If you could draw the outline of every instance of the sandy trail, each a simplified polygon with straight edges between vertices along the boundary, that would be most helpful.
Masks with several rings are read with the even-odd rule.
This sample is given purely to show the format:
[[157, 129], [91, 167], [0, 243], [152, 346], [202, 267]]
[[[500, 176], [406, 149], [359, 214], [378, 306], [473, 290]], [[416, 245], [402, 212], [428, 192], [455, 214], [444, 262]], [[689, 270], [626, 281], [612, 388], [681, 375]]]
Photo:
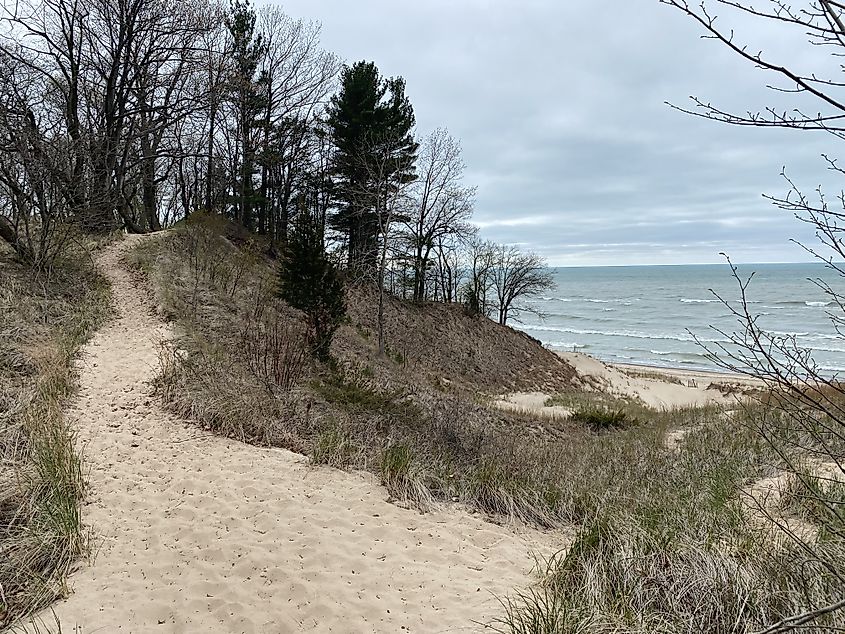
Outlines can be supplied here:
[[100, 632], [415, 632], [473, 632], [499, 613], [498, 597], [531, 582], [532, 550], [545, 551], [550, 538], [534, 531], [514, 532], [454, 510], [423, 515], [386, 503], [387, 494], [370, 476], [308, 466], [306, 458], [283, 450], [261, 449], [207, 434], [168, 415], [151, 397], [148, 382], [157, 367], [156, 342], [169, 336], [120, 262], [122, 253], [142, 238], [129, 238], [106, 251], [99, 260], [113, 285], [118, 316], [87, 345], [82, 363], [80, 396], [69, 415], [75, 419], [89, 474], [90, 494], [83, 511], [98, 548], [93, 564], [85, 564], [70, 579], [73, 595], [53, 607], [65, 631]]

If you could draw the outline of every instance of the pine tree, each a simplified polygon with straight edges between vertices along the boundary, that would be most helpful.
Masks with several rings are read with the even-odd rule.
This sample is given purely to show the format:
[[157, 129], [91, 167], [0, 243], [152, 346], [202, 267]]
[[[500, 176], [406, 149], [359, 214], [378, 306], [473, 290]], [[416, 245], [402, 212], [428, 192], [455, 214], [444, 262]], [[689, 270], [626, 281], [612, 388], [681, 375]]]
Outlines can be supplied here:
[[308, 341], [313, 355], [322, 361], [329, 358], [331, 341], [345, 314], [343, 286], [336, 267], [328, 258], [323, 245], [322, 228], [310, 212], [301, 210], [298, 214], [287, 246], [283, 263], [280, 269], [279, 296], [291, 306], [305, 312]]
[[332, 98], [328, 111], [328, 125], [337, 150], [334, 160], [333, 171], [336, 178], [336, 196], [340, 204], [331, 222], [332, 227], [347, 235], [350, 266], [374, 267], [378, 245], [378, 220], [376, 216], [375, 185], [372, 181], [372, 165], [391, 165], [389, 177], [395, 184], [407, 183], [415, 178], [414, 169], [418, 145], [413, 138], [412, 131], [415, 121], [413, 108], [405, 94], [405, 81], [401, 78], [382, 79], [374, 63], [362, 61], [343, 69], [340, 92]]
[[247, 228], [254, 228], [254, 209], [258, 201], [253, 182], [256, 171], [256, 128], [260, 125], [259, 116], [265, 103], [266, 77], [256, 77], [259, 60], [264, 51], [263, 37], [255, 32], [256, 14], [248, 0], [231, 0], [227, 26], [232, 39], [234, 65], [230, 81], [231, 99], [236, 112], [237, 126], [236, 135], [240, 148], [240, 163], [238, 167], [233, 202], [235, 206], [234, 219]]

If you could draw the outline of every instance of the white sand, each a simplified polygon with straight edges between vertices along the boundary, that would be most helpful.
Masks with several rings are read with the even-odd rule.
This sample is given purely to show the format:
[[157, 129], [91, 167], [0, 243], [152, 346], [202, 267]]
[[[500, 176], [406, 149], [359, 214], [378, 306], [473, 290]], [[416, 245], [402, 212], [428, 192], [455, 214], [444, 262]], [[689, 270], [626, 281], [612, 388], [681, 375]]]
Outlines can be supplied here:
[[493, 402], [494, 407], [504, 410], [519, 413], [530, 413], [532, 414], [541, 413], [545, 416], [552, 419], [564, 419], [569, 417], [572, 413], [570, 409], [565, 407], [555, 405], [551, 406], [544, 405], [551, 395], [543, 392], [519, 392], [503, 395]]
[[[799, 479], [794, 472], [779, 471], [771, 475], [750, 483], [742, 492], [742, 500], [749, 519], [760, 527], [770, 531], [772, 539], [788, 542], [796, 537], [802, 540], [811, 541], [815, 539], [818, 533], [818, 526], [796, 514], [796, 509], [784, 504], [784, 499]], [[808, 474], [820, 480], [821, 485], [845, 481], [845, 470], [838, 462], [810, 459], [805, 466]]]
[[742, 389], [754, 386], [753, 382], [742, 377], [726, 374], [673, 370], [635, 366], [609, 365], [583, 353], [558, 353], [574, 367], [583, 386], [587, 388], [619, 396], [638, 398], [647, 405], [659, 409], [668, 409], [716, 404], [736, 403], [739, 396], [735, 393], [726, 393], [713, 387], [722, 386]]
[[[702, 406], [711, 404], [730, 405], [743, 398], [743, 391], [762, 385], [744, 377], [722, 373], [697, 372], [641, 366], [608, 364], [583, 353], [557, 353], [576, 370], [575, 385], [587, 391], [600, 392], [619, 397], [635, 398], [656, 409], [671, 409]], [[543, 392], [518, 392], [497, 396], [492, 402], [493, 406], [504, 410], [540, 416], [550, 419], [563, 419], [571, 414], [570, 410], [561, 406], [546, 407], [545, 403], [551, 395]], [[682, 440], [683, 432], [679, 431], [667, 439], [667, 445], [673, 448]]]
[[53, 607], [68, 633], [78, 624], [84, 632], [222, 632], [468, 632], [500, 613], [497, 598], [531, 582], [532, 550], [547, 552], [550, 537], [534, 531], [515, 532], [457, 511], [422, 514], [386, 503], [387, 493], [370, 476], [308, 466], [306, 458], [286, 451], [261, 449], [211, 435], [171, 417], [156, 405], [147, 383], [157, 367], [156, 342], [169, 336], [167, 328], [159, 323], [119, 260], [121, 252], [141, 238], [131, 238], [109, 249], [99, 261], [112, 281], [119, 317], [97, 334], [85, 351], [79, 400], [72, 411], [90, 472], [90, 495], [83, 512], [99, 547], [93, 564], [85, 564], [70, 579], [73, 595]]

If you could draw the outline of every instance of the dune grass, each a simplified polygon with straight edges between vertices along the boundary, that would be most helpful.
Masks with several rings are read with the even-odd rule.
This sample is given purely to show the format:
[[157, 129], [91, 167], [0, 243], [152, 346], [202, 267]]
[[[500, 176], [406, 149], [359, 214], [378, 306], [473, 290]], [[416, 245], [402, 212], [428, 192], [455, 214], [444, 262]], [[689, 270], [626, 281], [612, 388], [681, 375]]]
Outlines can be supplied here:
[[0, 628], [30, 616], [66, 592], [65, 579], [73, 564], [86, 552], [87, 534], [79, 512], [84, 489], [83, 468], [71, 425], [62, 414], [62, 408], [75, 389], [73, 363], [79, 350], [110, 313], [110, 297], [108, 283], [96, 272], [87, 252], [81, 249], [62, 258], [49, 276], [35, 277], [4, 254], [0, 255], [0, 395], [0, 589]]
[[[572, 421], [539, 421], [485, 407], [467, 398], [418, 385], [388, 358], [389, 374], [375, 360], [340, 356], [334, 364], [312, 365], [298, 374], [299, 380], [283, 392], [272, 392], [241, 357], [240, 324], [262, 303], [264, 312], [294, 320], [298, 317], [272, 298], [273, 268], [255, 258], [236, 289], [226, 282], [242, 260], [237, 246], [220, 236], [219, 228], [198, 223], [141, 246], [130, 258], [150, 275], [161, 310], [180, 326], [179, 350], [170, 352], [157, 381], [164, 399], [174, 410], [222, 433], [255, 442], [285, 446], [310, 454], [316, 463], [373, 470], [397, 497], [410, 497], [425, 508], [433, 501], [456, 501], [489, 514], [552, 526], [581, 519], [624, 480], [651, 478], [662, 472], [664, 462], [672, 455], [663, 442], [668, 427], [693, 427], [721, 417], [715, 410], [705, 409], [661, 413], [625, 399], [601, 400], [600, 395], [573, 392], [552, 397], [556, 404], [577, 405]], [[360, 337], [354, 323], [343, 336]]]
[[[787, 505], [765, 509], [765, 500], [747, 500], [752, 482], [780, 473], [784, 458], [754, 430], [757, 418], [767, 414], [751, 406], [737, 414], [737, 418], [705, 423], [689, 430], [675, 451], [642, 453], [640, 465], [611, 459], [606, 468], [617, 475], [618, 486], [607, 483], [602, 496], [592, 498], [590, 512], [582, 516], [575, 541], [567, 550], [544, 562], [536, 585], [502, 599], [504, 615], [490, 627], [506, 634], [541, 634], [587, 632], [629, 632], [634, 633], [693, 632], [754, 633], [789, 617], [839, 602], [845, 592], [841, 574], [845, 569], [845, 535], [835, 529], [840, 518], [832, 522], [827, 508], [820, 509], [803, 498], [802, 519], [824, 528], [812, 542], [791, 539], [777, 528], [800, 516], [798, 507]], [[843, 611], [834, 611], [812, 620], [795, 631], [816, 633], [838, 631], [845, 626]], [[842, 496], [830, 489], [839, 485], [828, 483], [828, 494]]]
[[[168, 406], [210, 428], [251, 441], [287, 447], [311, 456], [313, 463], [374, 471], [393, 498], [426, 510], [439, 503], [457, 503], [497, 521], [519, 521], [546, 528], [576, 527], [573, 546], [544, 562], [536, 585], [503, 599], [502, 619], [488, 626], [512, 634], [590, 632], [752, 632], [781, 618], [835, 599], [843, 589], [829, 569], [809, 561], [801, 547], [787, 540], [771, 541], [772, 521], [764, 528], [751, 516], [744, 497], [752, 483], [779, 473], [784, 459], [756, 430], [759, 417], [771, 418], [785, 435], [792, 432], [769, 406], [728, 412], [716, 406], [657, 412], [636, 401], [576, 390], [552, 396], [547, 404], [564, 406], [574, 414], [564, 421], [495, 410], [474, 393], [428, 386], [394, 359], [379, 359], [366, 352], [374, 345], [360, 324], [350, 323], [339, 332], [333, 364], [309, 364], [283, 389], [268, 389], [267, 382], [243, 356], [239, 326], [259, 304], [276, 320], [297, 320], [297, 315], [272, 298], [273, 266], [255, 257], [235, 288], [228, 281], [240, 265], [239, 247], [201, 226], [202, 238], [177, 232], [134, 253], [135, 262], [150, 275], [162, 312], [176, 321], [182, 334], [159, 378], [160, 391]], [[845, 563], [840, 537], [827, 533], [823, 545], [829, 561]], [[781, 512], [811, 517], [831, 510], [805, 506]], [[837, 614], [817, 621], [826, 627], [844, 625]], [[196, 255], [195, 244], [204, 244], [207, 253]]]

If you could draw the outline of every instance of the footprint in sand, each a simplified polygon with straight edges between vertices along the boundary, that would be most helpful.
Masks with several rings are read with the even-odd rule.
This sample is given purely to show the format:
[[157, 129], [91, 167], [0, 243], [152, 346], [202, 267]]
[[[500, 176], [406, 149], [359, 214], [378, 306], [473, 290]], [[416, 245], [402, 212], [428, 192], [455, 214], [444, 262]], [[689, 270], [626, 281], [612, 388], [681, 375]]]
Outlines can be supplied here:
[[499, 614], [498, 597], [531, 583], [532, 554], [550, 539], [530, 530], [518, 534], [456, 511], [423, 515], [386, 503], [387, 493], [369, 476], [307, 466], [302, 457], [286, 451], [262, 449], [200, 432], [157, 407], [146, 386], [157, 364], [156, 341], [168, 335], [120, 260], [123, 253], [144, 238], [132, 236], [105, 251], [98, 262], [112, 282], [118, 316], [88, 344], [81, 365], [80, 397], [70, 412], [83, 444], [90, 488], [83, 518], [95, 533], [96, 556], [70, 578], [71, 596], [53, 607], [65, 631], [146, 633], [233, 632], [468, 632]]

